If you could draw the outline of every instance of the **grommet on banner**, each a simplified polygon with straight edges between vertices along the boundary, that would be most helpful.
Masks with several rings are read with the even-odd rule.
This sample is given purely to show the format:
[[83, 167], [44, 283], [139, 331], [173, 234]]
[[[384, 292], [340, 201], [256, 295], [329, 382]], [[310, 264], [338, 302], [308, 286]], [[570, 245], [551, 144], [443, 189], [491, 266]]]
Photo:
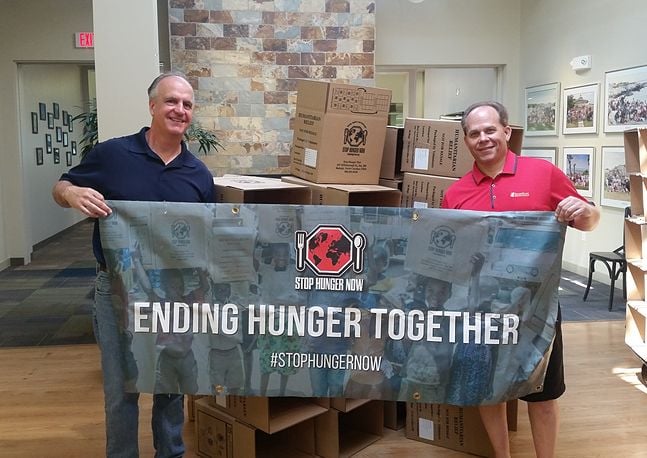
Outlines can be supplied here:
[[418, 212], [413, 212], [412, 215], [412, 219], [413, 221], [417, 221], [418, 220], [420, 216]]
[[419, 392], [414, 392], [412, 396], [414, 400], [418, 401], [419, 399], [420, 401], [421, 396]]
[[215, 393], [220, 395], [221, 394], [224, 392], [224, 387], [221, 385], [217, 385], [213, 387], [215, 388], [214, 389]]
[[237, 215], [238, 215], [240, 211], [239, 207], [232, 207], [231, 212], [232, 210], [232, 214]]

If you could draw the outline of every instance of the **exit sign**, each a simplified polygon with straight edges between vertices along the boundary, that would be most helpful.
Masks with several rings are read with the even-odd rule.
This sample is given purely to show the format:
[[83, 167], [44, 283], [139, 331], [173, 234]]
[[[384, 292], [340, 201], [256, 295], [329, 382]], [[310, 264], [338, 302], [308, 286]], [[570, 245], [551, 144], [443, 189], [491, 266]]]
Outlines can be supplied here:
[[94, 32], [76, 32], [75, 35], [75, 48], [94, 48]]

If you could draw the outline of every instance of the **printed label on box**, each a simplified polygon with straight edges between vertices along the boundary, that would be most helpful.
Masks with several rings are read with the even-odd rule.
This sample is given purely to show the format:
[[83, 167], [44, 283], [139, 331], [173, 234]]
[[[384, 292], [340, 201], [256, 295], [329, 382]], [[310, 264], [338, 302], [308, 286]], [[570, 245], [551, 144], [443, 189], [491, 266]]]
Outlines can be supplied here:
[[428, 208], [428, 204], [426, 202], [414, 201], [413, 204], [413, 208]]
[[427, 170], [429, 165], [429, 148], [415, 148], [414, 157], [414, 162], [413, 167], [416, 169]]
[[312, 149], [308, 148], [303, 149], [305, 153], [304, 157], [304, 161], [303, 163], [307, 166], [312, 167], [316, 167], [317, 161], [317, 150]]
[[429, 440], [434, 440], [434, 424], [432, 420], [425, 419], [423, 418], [419, 418], [418, 425], [419, 433], [419, 437]]

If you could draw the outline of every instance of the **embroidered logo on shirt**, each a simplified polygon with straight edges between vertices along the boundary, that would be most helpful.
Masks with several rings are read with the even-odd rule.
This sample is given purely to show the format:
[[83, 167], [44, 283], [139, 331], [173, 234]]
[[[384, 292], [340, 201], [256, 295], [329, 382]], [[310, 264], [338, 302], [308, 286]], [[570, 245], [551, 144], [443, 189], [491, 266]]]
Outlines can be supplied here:
[[530, 197], [530, 193], [528, 192], [511, 192], [510, 195], [511, 198], [524, 197]]

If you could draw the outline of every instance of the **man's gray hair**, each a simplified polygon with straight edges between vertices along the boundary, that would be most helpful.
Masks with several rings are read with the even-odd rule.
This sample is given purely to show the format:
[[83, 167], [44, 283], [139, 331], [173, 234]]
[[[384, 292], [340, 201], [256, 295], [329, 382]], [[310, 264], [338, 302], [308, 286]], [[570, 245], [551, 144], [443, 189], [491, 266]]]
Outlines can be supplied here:
[[170, 77], [178, 77], [190, 84], [186, 77], [183, 73], [176, 71], [170, 71], [161, 74], [156, 77], [152, 82], [148, 88], [147, 91], [150, 100], [151, 99], [155, 98], [157, 94], [157, 89], [160, 82], [164, 79]]
[[482, 101], [473, 104], [466, 108], [463, 114], [461, 121], [461, 127], [466, 135], [466, 119], [471, 112], [477, 108], [482, 107], [491, 107], [496, 110], [499, 116], [500, 123], [504, 126], [508, 126], [508, 114], [507, 110], [501, 103], [494, 101]]

